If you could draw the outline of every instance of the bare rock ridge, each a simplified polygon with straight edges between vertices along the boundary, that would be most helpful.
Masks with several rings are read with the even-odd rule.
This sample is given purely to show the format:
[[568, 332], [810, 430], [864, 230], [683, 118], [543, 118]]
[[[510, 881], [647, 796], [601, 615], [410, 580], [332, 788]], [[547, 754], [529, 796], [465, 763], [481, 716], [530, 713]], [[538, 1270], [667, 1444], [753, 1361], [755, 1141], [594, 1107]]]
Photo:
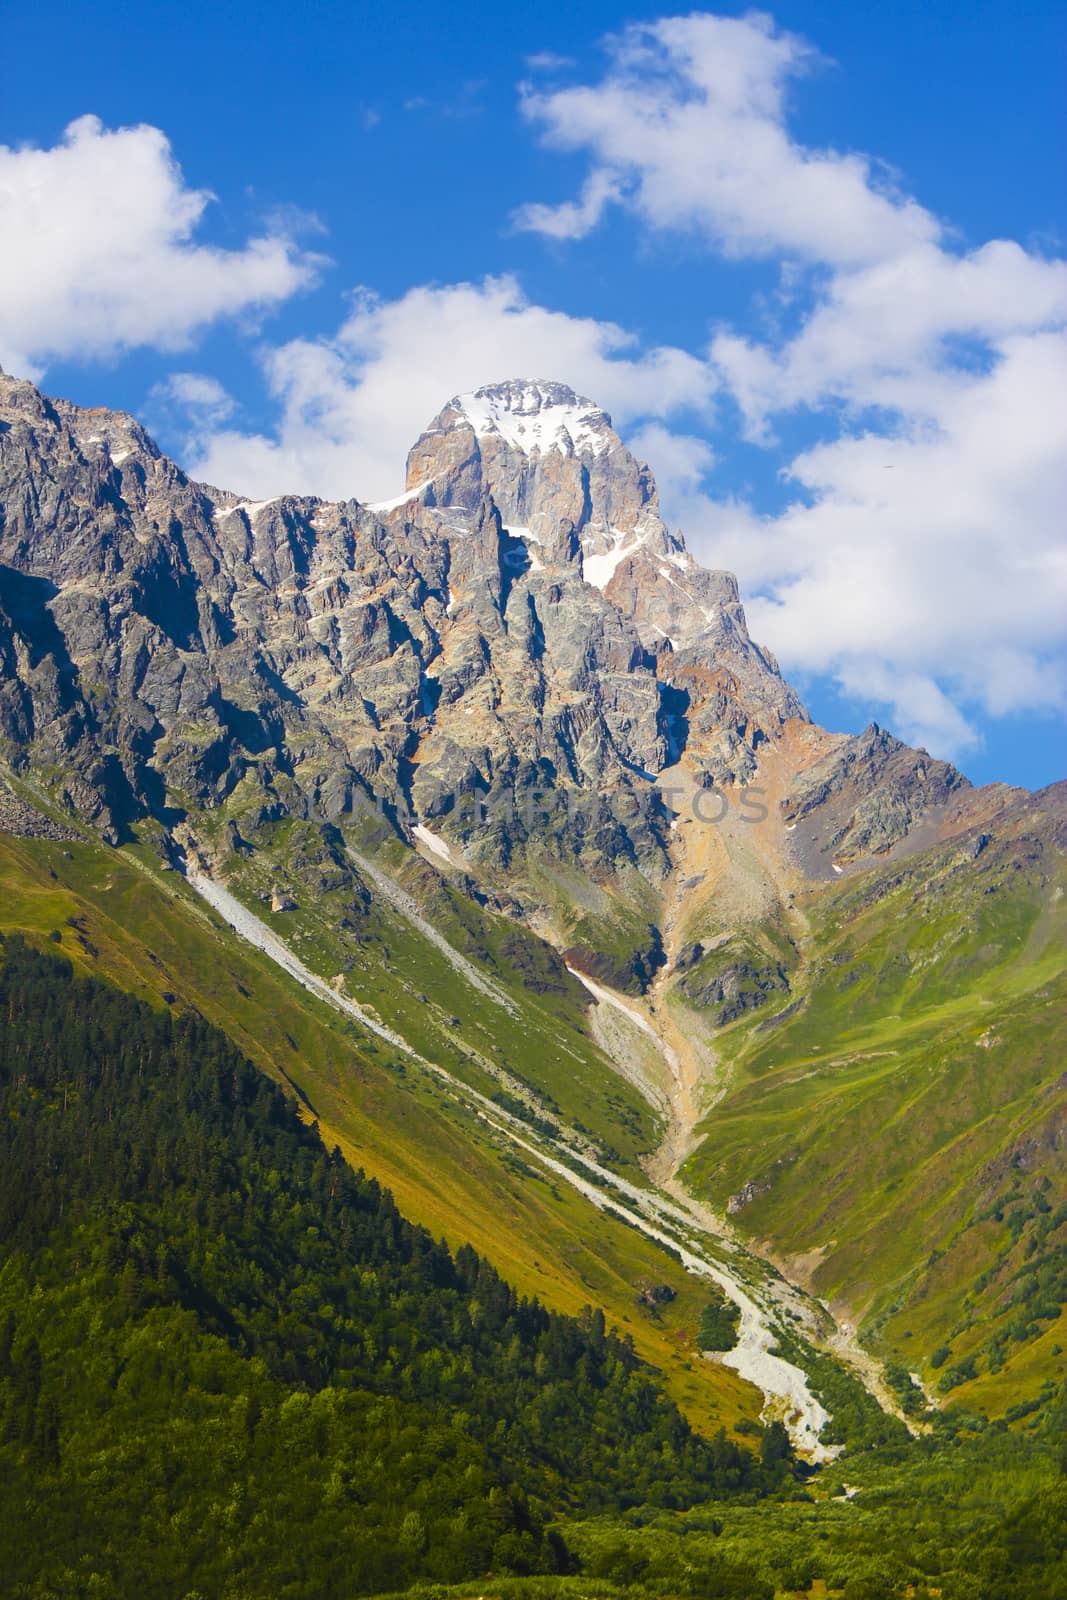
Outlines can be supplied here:
[[338, 817], [382, 805], [405, 836], [420, 821], [461, 838], [471, 860], [506, 865], [535, 845], [596, 872], [625, 862], [654, 879], [668, 869], [669, 818], [652, 780], [684, 758], [698, 786], [751, 781], [768, 751], [794, 747], [813, 770], [793, 787], [790, 817], [819, 812], [856, 855], [892, 846], [931, 808], [948, 805], [967, 781], [918, 752], [858, 755], [852, 743], [817, 732], [769, 653], [750, 640], [734, 576], [701, 567], [661, 519], [653, 474], [628, 451], [603, 411], [561, 384], [520, 379], [452, 399], [411, 449], [405, 494], [376, 506], [289, 496], [256, 503], [190, 480], [129, 415], [48, 400], [32, 384], [0, 375], [0, 748], [5, 762], [114, 841], [139, 816], [173, 823], [191, 808], [219, 808], [253, 826], [281, 815]]
[[[473, 510], [488, 492], [508, 533], [524, 545], [530, 569], [577, 570], [586, 583], [603, 591], [634, 623], [643, 644], [653, 653], [678, 650], [732, 626], [759, 664], [777, 678], [777, 665], [748, 640], [734, 575], [701, 568], [661, 518], [655, 482], [649, 467], [635, 460], [601, 409], [559, 383], [512, 381], [453, 398], [414, 445], [408, 457], [408, 494], [433, 505]], [[782, 709], [789, 716], [805, 715], [794, 695], [783, 684]]]
[[786, 825], [794, 828], [812, 818], [817, 825], [809, 835], [820, 853], [844, 863], [882, 854], [932, 821], [942, 821], [972, 795], [971, 785], [952, 765], [910, 748], [874, 723], [861, 733], [843, 741], [798, 776], [782, 808]]

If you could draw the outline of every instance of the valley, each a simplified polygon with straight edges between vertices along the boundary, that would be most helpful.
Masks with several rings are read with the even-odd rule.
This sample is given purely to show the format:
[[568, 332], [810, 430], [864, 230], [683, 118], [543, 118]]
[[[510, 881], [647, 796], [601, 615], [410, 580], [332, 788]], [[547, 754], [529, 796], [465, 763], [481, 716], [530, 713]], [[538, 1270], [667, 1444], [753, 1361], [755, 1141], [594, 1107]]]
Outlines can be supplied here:
[[[848, 1337], [836, 1326], [827, 1334], [827, 1320], [788, 1285], [774, 1283], [758, 1259], [745, 1260], [721, 1223], [710, 1224], [706, 1210], [695, 1206], [680, 1187], [676, 1204], [657, 1192], [640, 1189], [599, 1165], [565, 1127], [556, 1126], [556, 1141], [542, 1136], [538, 1143], [521, 1120], [414, 1051], [346, 997], [329, 988], [287, 950], [271, 931], [220, 885], [196, 871], [186, 871], [187, 881], [238, 933], [301, 984], [404, 1052], [427, 1072], [442, 1077], [458, 1093], [470, 1101], [495, 1132], [562, 1179], [594, 1206], [611, 1208], [652, 1241], [667, 1246], [689, 1272], [715, 1281], [738, 1307], [741, 1317], [737, 1346], [721, 1359], [764, 1393], [764, 1418], [784, 1421], [799, 1452], [816, 1462], [832, 1458], [818, 1438], [829, 1415], [809, 1391], [804, 1372], [772, 1352], [779, 1318], [789, 1315], [810, 1339], [830, 1344], [842, 1359], [849, 1360]], [[513, 1092], [520, 1086], [501, 1074], [503, 1085]], [[677, 1098], [671, 1095], [672, 1127], [677, 1117]], [[681, 1065], [675, 1056], [676, 1083], [681, 1084]], [[641, 1015], [628, 1006], [623, 1008], [637, 1023]]]
[[[655, 481], [596, 405], [555, 383], [518, 379], [452, 398], [411, 448], [405, 495], [375, 504], [285, 495], [257, 502], [189, 480], [130, 416], [81, 410], [0, 374], [0, 927], [21, 962], [56, 956], [146, 1005], [144, 1028], [209, 1027], [292, 1099], [302, 1127], [393, 1194], [402, 1217], [456, 1254], [472, 1248], [522, 1301], [575, 1321], [590, 1383], [603, 1336], [620, 1340], [616, 1381], [630, 1359], [678, 1413], [657, 1506], [701, 1516], [700, 1483], [713, 1480], [738, 1529], [763, 1496], [798, 1549], [858, 1494], [894, 1496], [960, 1449], [1043, 1488], [1067, 1379], [1067, 1083], [1067, 789], [974, 788], [958, 770], [873, 725], [853, 736], [820, 729], [749, 629], [735, 578], [702, 567], [661, 517]], [[551, 1473], [526, 1543], [548, 1563], [547, 1521], [579, 1503]], [[404, 1395], [423, 1379], [390, 1358], [381, 1365]], [[938, 1575], [933, 1547], [908, 1567], [908, 1583]], [[531, 1405], [553, 1438], [558, 1396]], [[616, 1490], [607, 1517], [644, 1514]], [[668, 1526], [648, 1538], [672, 1571]], [[811, 1503], [814, 1532], [784, 1507]]]

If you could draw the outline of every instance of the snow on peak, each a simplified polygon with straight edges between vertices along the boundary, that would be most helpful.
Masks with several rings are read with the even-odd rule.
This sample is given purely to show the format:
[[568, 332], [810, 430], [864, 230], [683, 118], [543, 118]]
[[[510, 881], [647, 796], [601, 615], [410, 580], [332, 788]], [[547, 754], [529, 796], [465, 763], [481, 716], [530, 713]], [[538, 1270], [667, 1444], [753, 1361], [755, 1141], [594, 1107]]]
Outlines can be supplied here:
[[237, 512], [242, 512], [250, 519], [254, 519], [258, 513], [267, 507], [276, 503], [281, 496], [259, 501], [240, 501], [228, 506], [216, 507], [213, 513], [213, 517], [218, 520]]
[[398, 508], [412, 501], [421, 495], [427, 487], [427, 483], [432, 480], [427, 480], [397, 496], [387, 500], [364, 503], [364, 509], [379, 513], [386, 513]]
[[528, 454], [538, 449], [542, 454], [554, 449], [563, 454], [599, 454], [610, 449], [615, 441], [610, 418], [602, 409], [561, 383], [538, 380], [511, 380], [455, 397], [450, 406], [464, 415], [479, 437], [498, 436], [508, 445]]
[[610, 550], [599, 554], [583, 553], [583, 575], [585, 582], [603, 591], [607, 588], [617, 568], [623, 560], [634, 554], [647, 543], [647, 533], [625, 534], [621, 529], [612, 529], [614, 544]]

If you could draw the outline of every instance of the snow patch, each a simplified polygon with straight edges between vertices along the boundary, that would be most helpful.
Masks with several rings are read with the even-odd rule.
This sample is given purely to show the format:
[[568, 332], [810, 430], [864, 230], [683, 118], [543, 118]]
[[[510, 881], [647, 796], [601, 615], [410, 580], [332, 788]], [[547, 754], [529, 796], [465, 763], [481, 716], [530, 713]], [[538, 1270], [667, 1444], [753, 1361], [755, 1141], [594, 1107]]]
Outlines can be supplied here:
[[584, 453], [598, 455], [610, 450], [614, 442], [610, 434], [608, 419], [600, 408], [561, 386], [528, 382], [483, 388], [457, 397], [452, 404], [464, 414], [478, 437], [498, 437], [511, 447], [524, 453], [557, 451], [566, 456]]
[[365, 503], [364, 509], [374, 512], [389, 512], [415, 499], [422, 494], [430, 480], [426, 480], [415, 488], [411, 489], [396, 497], [384, 501]]
[[603, 554], [583, 555], [583, 575], [585, 582], [603, 591], [607, 586], [621, 562], [633, 554], [647, 542], [647, 534], [639, 536], [629, 544], [625, 543], [625, 535], [614, 529], [617, 541], [615, 548]]
[[251, 520], [265, 508], [277, 502], [282, 497], [278, 496], [273, 498], [259, 501], [242, 501], [228, 507], [217, 507], [212, 515], [218, 520], [235, 512], [244, 512]]
[[449, 845], [421, 823], [414, 826], [413, 835], [433, 853], [450, 865], [454, 865]]
[[565, 969], [573, 976], [600, 1002], [606, 1003], [626, 1015], [628, 1019], [642, 1031], [659, 1044], [659, 1037], [650, 1023], [640, 1012], [628, 1005], [614, 992], [600, 985], [568, 964]]

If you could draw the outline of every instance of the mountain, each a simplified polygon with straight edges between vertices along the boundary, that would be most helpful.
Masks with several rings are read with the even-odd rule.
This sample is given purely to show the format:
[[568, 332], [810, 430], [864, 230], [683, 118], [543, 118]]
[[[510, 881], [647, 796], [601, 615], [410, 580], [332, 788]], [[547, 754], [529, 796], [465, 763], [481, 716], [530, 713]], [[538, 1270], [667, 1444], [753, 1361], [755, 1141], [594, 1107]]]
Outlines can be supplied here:
[[[701, 570], [660, 520], [652, 477], [627, 452], [604, 414], [558, 385], [505, 385], [451, 402], [411, 450], [408, 494], [380, 507], [289, 498], [253, 503], [189, 482], [130, 418], [47, 401], [30, 385], [5, 378], [1, 389], [3, 526], [6, 736], [46, 762], [60, 748], [76, 758], [83, 786], [70, 796], [115, 838], [121, 825], [181, 796], [216, 805], [242, 785], [257, 791], [262, 811], [284, 800], [337, 817], [372, 791], [412, 817], [433, 817], [478, 779], [496, 797], [533, 784], [555, 791], [599, 785], [643, 796], [641, 774], [696, 741], [713, 775], [750, 775], [759, 743], [805, 714], [769, 656], [750, 643], [733, 577]], [[643, 805], [640, 822], [616, 830], [616, 844], [646, 858], [663, 854], [662, 831]], [[516, 843], [489, 833], [482, 842], [490, 858]]]
[[[52, 930], [75, 961], [170, 1002], [209, 1005], [259, 1063], [329, 1109], [330, 1132], [395, 1187], [412, 1215], [475, 1245], [560, 1309], [575, 1309], [591, 1278], [647, 1355], [662, 1361], [671, 1392], [696, 1416], [780, 1414], [809, 1456], [882, 1436], [926, 1402], [974, 1404], [994, 1418], [1046, 1402], [1063, 1379], [1063, 1206], [1064, 790], [974, 789], [959, 771], [877, 728], [840, 736], [813, 724], [770, 653], [750, 639], [735, 577], [702, 568], [661, 518], [654, 480], [595, 404], [550, 381], [515, 380], [452, 398], [410, 450], [404, 494], [377, 505], [289, 496], [258, 502], [190, 480], [128, 415], [76, 407], [4, 375], [0, 380], [0, 747], [10, 795], [0, 798], [0, 826], [21, 843], [7, 854], [5, 927], [40, 937]], [[348, 1052], [296, 1063], [277, 1025], [242, 1003], [264, 974]], [[740, 1308], [738, 1344], [719, 1361], [686, 1365], [712, 1281]], [[152, 921], [152, 938], [126, 938], [105, 907], [110, 883]], [[156, 960], [168, 903], [181, 930], [160, 973]], [[464, 1150], [477, 1203], [464, 1206]]]
[[171, 825], [196, 809], [219, 810], [248, 831], [283, 816], [336, 821], [383, 810], [407, 842], [432, 825], [462, 847], [464, 867], [498, 885], [500, 868], [519, 909], [559, 934], [581, 933], [542, 876], [545, 857], [587, 876], [638, 874], [597, 934], [647, 968], [657, 958], [632, 907], [679, 870], [663, 776], [678, 768], [683, 787], [758, 783], [805, 823], [802, 875], [833, 876], [826, 848], [811, 849], [814, 833], [851, 862], [971, 821], [971, 790], [958, 773], [869, 730], [865, 752], [813, 726], [769, 653], [750, 641], [734, 576], [701, 568], [661, 520], [653, 477], [626, 449], [603, 412], [559, 384], [515, 382], [452, 400], [411, 450], [406, 494], [376, 507], [287, 497], [255, 503], [190, 482], [131, 418], [45, 399], [30, 384], [0, 378], [0, 642], [5, 672], [0, 731], [14, 768], [33, 773], [113, 844], [146, 816]]
[[[284, 497], [255, 503], [190, 482], [130, 417], [47, 400], [30, 385], [0, 378], [0, 555], [3, 561], [4, 737], [33, 766], [60, 754], [79, 779], [64, 795], [114, 840], [123, 825], [143, 815], [255, 797], [261, 818], [280, 805], [337, 818], [371, 797], [394, 807], [403, 824], [443, 816], [476, 787], [514, 826], [471, 823], [474, 858], [502, 864], [525, 844], [524, 791], [547, 791], [547, 818], [566, 814], [565, 795], [591, 789], [633, 816], [606, 824], [610, 837], [585, 839], [564, 819], [557, 847], [598, 867], [623, 854], [653, 874], [670, 868], [661, 808], [648, 804], [648, 777], [685, 758], [704, 784], [747, 781], [772, 751], [797, 778], [796, 816], [834, 801], [852, 855], [885, 850], [969, 788], [959, 774], [869, 730], [863, 750], [814, 728], [772, 657], [749, 638], [734, 576], [701, 568], [661, 520], [653, 476], [624, 446], [604, 413], [560, 384], [509, 382], [451, 400], [411, 449], [404, 496], [375, 506]], [[875, 790], [885, 798], [876, 824], [861, 812]]]

